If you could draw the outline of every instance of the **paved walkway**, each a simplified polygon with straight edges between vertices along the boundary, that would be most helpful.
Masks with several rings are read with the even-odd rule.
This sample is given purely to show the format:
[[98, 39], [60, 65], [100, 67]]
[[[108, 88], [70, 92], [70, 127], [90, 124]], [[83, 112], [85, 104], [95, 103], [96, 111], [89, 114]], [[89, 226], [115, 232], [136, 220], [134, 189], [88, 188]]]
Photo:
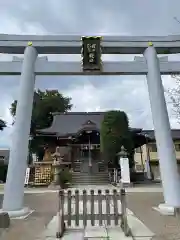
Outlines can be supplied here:
[[[104, 239], [115, 240], [120, 239], [122, 240], [127, 239], [131, 240], [133, 238], [131, 237], [125, 237], [123, 232], [122, 232], [121, 228], [117, 227], [110, 227], [112, 228], [107, 227], [105, 223], [104, 222], [103, 226], [99, 226], [91, 227], [89, 224], [84, 230], [81, 226], [80, 228], [68, 229], [66, 230], [64, 235], [62, 238], [62, 240], [70, 240], [75, 239], [79, 240], [90, 239]], [[56, 239], [55, 234], [57, 230], [57, 218], [55, 215], [54, 217], [50, 223], [49, 224], [47, 228], [42, 235], [37, 238], [37, 240], [46, 239], [52, 239], [50, 240]]]
[[[155, 184], [151, 184], [153, 185], [139, 185], [132, 187], [127, 188], [126, 191], [127, 192], [150, 192], [148, 193], [162, 192], [162, 188], [161, 185]], [[116, 188], [112, 185], [111, 184], [107, 185], [97, 185], [99, 186], [93, 185], [88, 185], [88, 188], [85, 187], [87, 186], [74, 186], [71, 188], [64, 190], [66, 191], [70, 190], [74, 191], [78, 188], [81, 191], [85, 189], [90, 190], [90, 189], [94, 189], [95, 191], [99, 189], [105, 190], [106, 189], [111, 189], [109, 190]], [[59, 191], [55, 189], [45, 188], [25, 188], [24, 191], [27, 194], [32, 194], [49, 193], [56, 193]], [[4, 194], [4, 189], [3, 185], [0, 185], [0, 194]], [[117, 189], [119, 189], [118, 187]]]
[[[126, 188], [126, 192], [147, 192], [151, 193], [151, 192], [153, 193], [157, 192], [159, 193], [163, 192], [161, 185], [153, 184], [151, 185], [140, 185], [142, 186], [137, 185], [133, 187]], [[88, 187], [84, 186], [79, 186], [81, 185], [74, 186], [71, 188], [65, 190], [65, 191], [69, 190], [76, 191], [74, 190], [78, 188], [81, 191], [85, 189], [88, 191], [90, 191], [92, 189], [95, 191], [99, 190], [97, 189], [102, 189], [102, 191], [103, 191], [107, 189], [112, 190], [116, 188], [118, 191], [120, 188], [121, 187], [116, 187], [110, 184], [106, 185], [97, 185], [99, 186], [93, 185], [88, 185]]]
[[[138, 220], [131, 211], [128, 211], [128, 222], [133, 234], [134, 238], [130, 237], [125, 237], [125, 236], [122, 230], [119, 226], [116, 226], [111, 223], [111, 226], [107, 226], [106, 221], [103, 221], [103, 225], [102, 226], [98, 226], [98, 221], [95, 225], [97, 226], [93, 227], [91, 226], [90, 221], [87, 222], [87, 226], [84, 230], [83, 226], [83, 222], [81, 220], [80, 224], [81, 225], [77, 227], [74, 225], [66, 229], [65, 233], [62, 239], [63, 240], [69, 240], [76, 239], [80, 240], [89, 239], [104, 239], [115, 240], [119, 239], [123, 240], [127, 239], [131, 240], [132, 239], [150, 240], [154, 235], [139, 219]], [[56, 234], [58, 223], [58, 218], [59, 217], [55, 216], [53, 218], [47, 227], [47, 228], [36, 240], [47, 239], [51, 240], [56, 239]], [[81, 203], [80, 205], [80, 209], [82, 207]]]
[[[82, 220], [77, 228], [75, 225], [75, 221], [72, 221], [71, 226], [67, 228], [64, 236], [61, 240], [67, 240], [75, 238], [80, 240], [93, 238], [100, 239], [107, 239], [111, 240], [122, 239], [132, 239], [132, 237], [125, 237], [120, 227], [120, 219], [118, 226], [115, 226], [113, 219], [108, 227], [106, 221], [103, 221], [103, 226], [99, 227], [99, 222], [95, 221], [95, 227], [91, 226], [90, 219], [87, 222], [87, 226], [84, 230], [83, 222]], [[137, 239], [141, 236], [141, 240], [145, 240], [143, 238], [144, 236], [146, 240], [151, 239], [154, 234], [138, 219], [136, 217], [128, 208], [127, 212], [129, 225], [132, 231], [133, 236]], [[44, 233], [36, 239], [56, 239], [55, 236], [57, 229], [58, 224], [58, 220], [57, 216], [54, 216]], [[96, 196], [98, 193], [98, 189], [101, 189], [103, 194], [107, 188], [111, 191], [115, 188], [112, 185], [108, 186], [93, 186]], [[106, 203], [104, 200], [102, 203], [102, 213], [105, 214], [106, 212]], [[79, 211], [82, 215], [83, 211], [83, 205], [82, 200], [79, 203]], [[73, 216], [75, 213], [75, 203], [72, 199], [72, 206], [71, 211]], [[99, 214], [98, 204], [99, 203], [95, 202], [94, 211], [95, 209], [95, 214]], [[110, 201], [110, 214], [114, 212], [113, 201]], [[87, 204], [87, 213], [91, 213], [91, 206], [89, 202]], [[118, 205], [119, 213], [121, 213], [121, 203], [122, 202], [118, 201]], [[85, 188], [89, 194], [92, 186], [86, 186]], [[67, 204], [65, 201], [65, 207], [64, 212], [66, 216], [68, 212], [67, 209]], [[85, 187], [79, 187], [80, 195]], [[77, 188], [72, 188], [71, 191], [74, 192]]]

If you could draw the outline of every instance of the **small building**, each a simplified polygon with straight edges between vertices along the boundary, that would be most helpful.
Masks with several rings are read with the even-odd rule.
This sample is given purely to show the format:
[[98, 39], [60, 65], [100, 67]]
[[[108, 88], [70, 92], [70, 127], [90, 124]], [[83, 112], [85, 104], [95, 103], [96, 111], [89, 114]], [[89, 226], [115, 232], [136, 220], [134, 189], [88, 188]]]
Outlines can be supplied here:
[[10, 150], [7, 148], [0, 148], [0, 182], [5, 182], [6, 180], [7, 171], [7, 167], [9, 160], [9, 156]]
[[[146, 135], [144, 136], [148, 135], [151, 140], [151, 142], [148, 142], [148, 141], [143, 145], [137, 148], [136, 148], [134, 157], [136, 164], [138, 170], [142, 171], [145, 165], [145, 161], [149, 158], [149, 159], [153, 173], [154, 173], [155, 178], [160, 178], [159, 159], [157, 151], [157, 149], [155, 137], [154, 130], [142, 130], [142, 134]], [[180, 173], [180, 129], [173, 129], [171, 130], [172, 134], [172, 138], [174, 143], [176, 156], [179, 171]]]
[[0, 148], [0, 165], [7, 165], [9, 161], [9, 158], [10, 150], [6, 148]]

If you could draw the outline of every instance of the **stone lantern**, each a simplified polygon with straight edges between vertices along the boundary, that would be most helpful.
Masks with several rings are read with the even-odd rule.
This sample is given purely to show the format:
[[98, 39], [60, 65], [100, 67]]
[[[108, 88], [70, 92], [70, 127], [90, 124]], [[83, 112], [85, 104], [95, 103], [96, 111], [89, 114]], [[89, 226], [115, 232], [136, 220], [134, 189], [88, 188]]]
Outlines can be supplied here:
[[127, 151], [124, 146], [121, 146], [121, 150], [118, 154], [119, 157], [120, 155], [120, 158], [127, 158], [128, 154], [127, 155]]

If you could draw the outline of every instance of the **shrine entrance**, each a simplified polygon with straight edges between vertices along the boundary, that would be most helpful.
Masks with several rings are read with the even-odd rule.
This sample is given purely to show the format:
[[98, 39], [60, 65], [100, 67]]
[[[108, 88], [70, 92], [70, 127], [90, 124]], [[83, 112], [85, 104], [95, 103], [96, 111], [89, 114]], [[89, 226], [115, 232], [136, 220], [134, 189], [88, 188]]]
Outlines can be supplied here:
[[79, 157], [80, 165], [80, 171], [84, 173], [93, 174], [98, 172], [99, 170], [98, 165], [100, 161], [100, 136], [99, 131], [97, 131], [92, 125], [88, 125], [90, 126], [84, 128], [80, 130], [76, 138], [76, 145], [79, 145], [79, 150], [80, 148], [78, 159]]
[[[27, 212], [27, 208], [23, 208], [24, 190], [24, 180], [27, 164], [29, 138], [35, 81], [35, 75], [119, 75], [146, 75], [150, 102], [160, 165], [165, 204], [169, 210], [169, 206], [180, 207], [180, 185], [175, 152], [164, 94], [163, 83], [162, 85], [161, 74], [167, 74], [180, 73], [179, 62], [172, 62], [165, 59], [158, 58], [157, 54], [170, 54], [179, 53], [180, 40], [179, 36], [164, 36], [160, 37], [144, 36], [115, 36], [95, 37], [65, 36], [30, 36], [6, 35], [0, 34], [0, 49], [1, 53], [16, 54], [24, 54], [24, 59], [19, 59], [15, 58], [12, 62], [0, 62], [0, 75], [21, 75], [15, 123], [9, 161], [7, 179], [5, 189], [3, 204], [3, 211], [8, 212], [13, 212], [13, 216]], [[66, 61], [54, 62], [48, 61], [47, 57], [39, 59], [37, 54], [79, 54], [82, 53], [82, 61], [73, 61], [75, 62]], [[135, 57], [135, 61], [113, 61], [107, 62], [102, 59], [102, 54], [143, 54], [143, 59]], [[76, 126], [76, 120], [71, 124]], [[21, 146], [21, 151], [16, 150]], [[16, 172], [16, 178], [13, 176]], [[90, 159], [87, 160], [89, 165]]]

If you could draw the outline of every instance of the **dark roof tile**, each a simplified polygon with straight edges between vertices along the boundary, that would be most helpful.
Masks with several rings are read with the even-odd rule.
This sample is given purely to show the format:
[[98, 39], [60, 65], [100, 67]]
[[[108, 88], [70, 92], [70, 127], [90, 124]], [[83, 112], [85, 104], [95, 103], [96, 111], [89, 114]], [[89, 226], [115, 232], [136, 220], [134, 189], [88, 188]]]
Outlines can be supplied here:
[[[58, 137], [59, 136], [65, 136], [71, 134], [76, 134], [80, 129], [84, 127], [83, 125], [88, 123], [87, 122], [89, 121], [93, 123], [97, 129], [100, 129], [101, 123], [104, 117], [105, 112], [68, 112], [66, 113], [53, 113], [53, 122], [50, 128], [39, 130], [38, 132], [41, 133], [47, 133], [45, 134], [56, 133]], [[135, 133], [140, 133], [144, 135], [149, 135], [147, 136], [151, 139], [155, 139], [154, 132], [154, 130], [143, 130], [140, 128], [131, 128], [131, 130]], [[172, 138], [175, 139], [180, 139], [180, 129], [172, 129]]]
[[[172, 139], [176, 140], [174, 139], [180, 139], [180, 129], [171, 129]], [[144, 135], [148, 135], [151, 139], [155, 139], [155, 135], [154, 130], [142, 130], [142, 132]]]
[[[38, 131], [40, 133], [54, 133], [56, 132], [58, 136], [64, 136], [70, 134], [76, 134], [83, 126], [85, 124], [89, 121], [93, 123], [97, 129], [100, 129], [102, 120], [103, 120], [105, 112], [68, 112], [63, 114], [61, 113], [53, 113], [54, 116], [52, 125], [49, 128]], [[139, 132], [142, 130], [140, 129], [131, 129], [137, 132]]]

